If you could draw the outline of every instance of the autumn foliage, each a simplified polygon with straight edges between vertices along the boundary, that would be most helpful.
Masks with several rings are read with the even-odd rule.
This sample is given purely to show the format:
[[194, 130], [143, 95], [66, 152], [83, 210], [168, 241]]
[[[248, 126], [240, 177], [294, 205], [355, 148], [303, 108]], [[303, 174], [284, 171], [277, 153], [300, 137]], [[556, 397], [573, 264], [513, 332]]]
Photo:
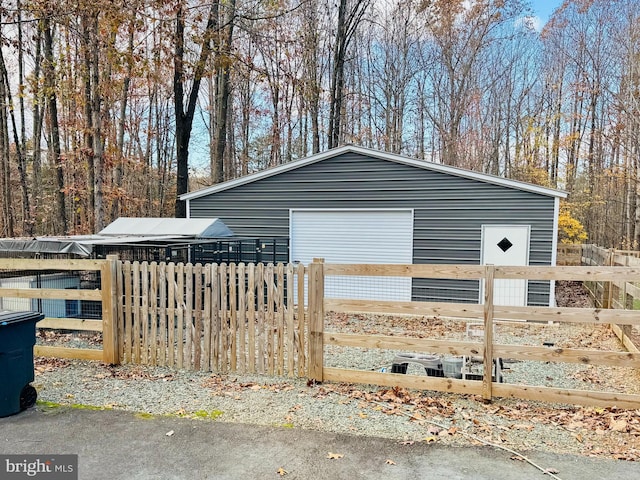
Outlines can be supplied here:
[[119, 216], [168, 216], [185, 213], [178, 194], [198, 187], [235, 178], [348, 143], [566, 190], [571, 208], [560, 217], [562, 242], [589, 241], [607, 247], [633, 247], [640, 244], [640, 189], [638, 185], [640, 138], [640, 3], [635, 0], [565, 0], [544, 26], [524, 0], [340, 0], [259, 2], [244, 0], [198, 2], [146, 0], [5, 0], [0, 13], [0, 236], [92, 233]]

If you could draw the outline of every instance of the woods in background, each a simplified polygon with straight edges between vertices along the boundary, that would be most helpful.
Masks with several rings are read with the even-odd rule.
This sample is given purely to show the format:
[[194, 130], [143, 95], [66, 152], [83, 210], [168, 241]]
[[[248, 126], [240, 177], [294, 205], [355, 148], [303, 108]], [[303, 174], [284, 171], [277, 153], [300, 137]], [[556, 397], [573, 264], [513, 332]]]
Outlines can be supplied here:
[[93, 233], [119, 216], [184, 216], [184, 205], [175, 200], [181, 193], [298, 159], [346, 143], [350, 143], [565, 190], [570, 194], [562, 210], [563, 223], [583, 225], [590, 242], [608, 247], [638, 248], [640, 241], [640, 190], [638, 184], [640, 128], [640, 3], [636, 0], [566, 0], [541, 30], [525, 0], [210, 0], [5, 0], [0, 7], [0, 237]]

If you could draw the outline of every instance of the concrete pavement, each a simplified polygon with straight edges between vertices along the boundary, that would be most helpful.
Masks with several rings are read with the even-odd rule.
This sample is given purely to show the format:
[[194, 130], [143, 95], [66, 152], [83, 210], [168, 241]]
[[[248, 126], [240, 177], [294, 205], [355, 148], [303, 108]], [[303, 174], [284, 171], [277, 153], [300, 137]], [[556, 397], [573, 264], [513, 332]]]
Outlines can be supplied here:
[[[551, 478], [525, 462], [511, 459], [508, 452], [488, 447], [455, 448], [421, 442], [405, 445], [393, 440], [336, 434], [291, 428], [273, 428], [206, 420], [171, 417], [146, 418], [126, 412], [110, 410], [98, 411], [59, 407], [53, 409], [38, 407], [0, 420], [0, 454], [79, 454], [79, 478], [83, 480], [180, 479], [280, 479], [279, 468], [286, 472], [285, 479], [339, 480], [344, 479], [386, 479], [509, 480]], [[544, 468], [553, 468], [562, 480], [629, 479], [640, 478], [640, 463], [533, 452], [525, 452], [530, 459]], [[344, 455], [335, 459], [327, 458], [329, 452]]]

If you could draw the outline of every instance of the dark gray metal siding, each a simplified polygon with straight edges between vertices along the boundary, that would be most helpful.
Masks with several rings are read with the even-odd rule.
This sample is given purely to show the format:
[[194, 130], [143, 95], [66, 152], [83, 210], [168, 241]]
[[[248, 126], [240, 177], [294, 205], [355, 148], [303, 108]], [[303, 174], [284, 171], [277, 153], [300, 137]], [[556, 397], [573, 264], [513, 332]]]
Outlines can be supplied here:
[[[547, 196], [410, 166], [354, 153], [348, 153], [190, 201], [190, 216], [195, 217], [218, 217], [238, 236], [272, 237], [289, 235], [289, 208], [338, 208], [345, 209], [368, 208], [414, 208], [414, 264], [479, 264], [481, 251], [481, 225], [486, 224], [531, 224], [530, 265], [549, 265], [551, 261], [554, 207], [554, 198]], [[431, 301], [478, 301], [478, 282], [415, 279], [413, 283], [413, 297]], [[548, 305], [549, 282], [529, 282], [529, 301], [531, 305]]]

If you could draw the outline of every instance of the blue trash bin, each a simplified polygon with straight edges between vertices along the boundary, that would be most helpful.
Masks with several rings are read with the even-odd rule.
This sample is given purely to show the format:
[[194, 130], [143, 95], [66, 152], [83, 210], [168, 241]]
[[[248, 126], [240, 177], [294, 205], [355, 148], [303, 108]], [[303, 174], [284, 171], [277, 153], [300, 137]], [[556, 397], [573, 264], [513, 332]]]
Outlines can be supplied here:
[[18, 413], [34, 405], [37, 397], [37, 391], [30, 384], [34, 379], [34, 371], [33, 348], [35, 344], [35, 324], [45, 316], [38, 312], [16, 312], [0, 311], [0, 417], [4, 417]]

